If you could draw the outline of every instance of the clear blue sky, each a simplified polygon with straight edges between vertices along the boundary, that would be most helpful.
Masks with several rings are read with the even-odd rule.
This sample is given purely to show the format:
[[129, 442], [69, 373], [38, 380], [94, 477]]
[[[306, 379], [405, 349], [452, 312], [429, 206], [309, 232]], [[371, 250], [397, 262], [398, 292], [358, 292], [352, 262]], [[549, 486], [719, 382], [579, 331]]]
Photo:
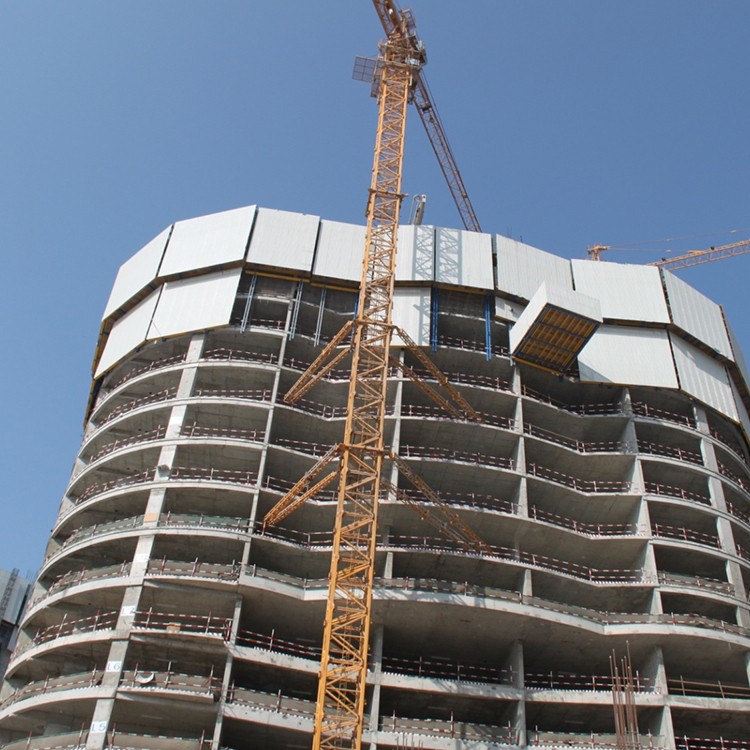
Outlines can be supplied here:
[[[37, 569], [79, 444], [99, 319], [118, 266], [172, 221], [253, 203], [351, 222], [363, 221], [377, 111], [366, 86], [349, 78], [355, 55], [375, 55], [382, 34], [370, 0], [285, 1], [151, 0], [8, 1], [0, 4], [0, 218], [2, 343], [0, 461], [0, 568]], [[748, 228], [750, 102], [748, 95], [750, 4], [745, 0], [545, 0], [412, 0], [419, 30], [428, 52], [427, 76], [484, 231], [505, 233], [566, 257], [581, 257], [591, 243], [619, 244]], [[725, 306], [749, 353], [750, 323], [746, 318], [749, 255], [681, 272], [683, 278]], [[404, 190], [428, 195], [426, 222], [458, 227], [458, 219], [417, 118], [411, 118]], [[698, 248], [733, 241], [738, 235], [716, 235], [676, 246]], [[630, 252], [610, 259], [644, 263], [656, 257]]]

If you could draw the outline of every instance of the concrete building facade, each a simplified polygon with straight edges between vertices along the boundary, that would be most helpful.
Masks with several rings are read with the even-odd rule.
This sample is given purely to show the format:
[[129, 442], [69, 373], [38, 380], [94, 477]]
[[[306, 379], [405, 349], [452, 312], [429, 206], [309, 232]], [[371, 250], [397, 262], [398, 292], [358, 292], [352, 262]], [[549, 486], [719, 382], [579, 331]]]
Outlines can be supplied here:
[[[730, 750], [750, 747], [750, 603], [750, 471], [747, 367], [721, 308], [671, 274], [640, 266], [566, 260], [506, 238], [426, 226], [406, 226], [400, 232], [394, 319], [421, 346], [482, 417], [481, 425], [451, 419], [415, 385], [394, 372], [390, 385], [387, 441], [494, 551], [484, 556], [456, 546], [393, 496], [381, 500], [365, 744], [373, 748], [421, 747], [435, 750], [616, 747], [609, 655], [631, 653], [642, 746], [675, 750]], [[349, 370], [335, 370], [293, 407], [281, 398], [324, 345], [354, 313], [365, 228], [282, 211], [250, 207], [174, 223], [122, 266], [104, 314], [83, 440], [0, 694], [0, 746], [7, 748], [277, 749], [310, 747], [334, 513], [333, 492], [325, 491], [275, 528], [263, 528], [260, 519], [343, 433]], [[516, 360], [525, 313], [544, 303], [571, 309], [583, 303], [599, 311], [596, 331], [564, 376]], [[411, 490], [388, 465], [392, 484]], [[398, 354], [417, 368], [409, 351]]]
[[0, 569], [0, 680], [2, 680], [6, 670], [8, 662], [18, 634], [18, 628], [29, 592], [32, 584], [25, 578], [21, 577], [18, 568], [11, 571]]

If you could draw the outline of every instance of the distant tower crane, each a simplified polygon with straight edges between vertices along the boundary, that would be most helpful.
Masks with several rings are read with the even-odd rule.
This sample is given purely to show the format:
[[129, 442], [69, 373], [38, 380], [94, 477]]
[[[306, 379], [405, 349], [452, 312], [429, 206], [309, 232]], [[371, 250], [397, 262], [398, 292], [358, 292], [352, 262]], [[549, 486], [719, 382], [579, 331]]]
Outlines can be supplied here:
[[[381, 493], [388, 493], [409, 504], [454, 540], [471, 549], [492, 552], [400, 458], [383, 445], [388, 369], [395, 366], [455, 417], [477, 421], [479, 417], [404, 331], [397, 331], [407, 347], [438, 382], [447, 396], [439, 393], [390, 352], [397, 238], [402, 197], [401, 189], [407, 104], [415, 102], [466, 228], [479, 231], [479, 225], [421, 72], [425, 59], [424, 47], [416, 34], [411, 12], [398, 10], [393, 0], [372, 0], [387, 35], [377, 60], [357, 59], [356, 76], [371, 81], [380, 106], [373, 169], [367, 209], [367, 226], [363, 269], [356, 316], [330, 342], [284, 398], [293, 403], [343, 359], [351, 354], [351, 376], [343, 441], [328, 452], [266, 515], [264, 524], [276, 524], [338, 477], [337, 507], [312, 750], [360, 749], [363, 724], [378, 510]], [[395, 462], [403, 476], [433, 505], [430, 511], [381, 476], [385, 460]]]

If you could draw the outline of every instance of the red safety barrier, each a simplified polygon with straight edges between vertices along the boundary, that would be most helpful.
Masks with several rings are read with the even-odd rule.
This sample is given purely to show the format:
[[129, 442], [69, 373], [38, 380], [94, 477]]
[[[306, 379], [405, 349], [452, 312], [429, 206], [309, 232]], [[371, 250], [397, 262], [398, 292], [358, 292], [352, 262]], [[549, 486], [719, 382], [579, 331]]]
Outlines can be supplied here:
[[272, 353], [238, 350], [227, 348], [217, 348], [203, 353], [201, 359], [208, 361], [233, 361], [266, 364], [273, 364], [276, 360], [276, 355]]
[[224, 389], [200, 388], [195, 391], [194, 396], [201, 398], [213, 398], [236, 399], [249, 400], [263, 403], [267, 403], [271, 401], [272, 392], [268, 389]]
[[245, 485], [255, 485], [257, 481], [257, 472], [201, 467], [192, 467], [176, 466], [171, 469], [168, 477], [170, 481], [191, 481], [195, 480], [206, 481], [211, 481], [234, 484]]
[[698, 502], [705, 505], [710, 505], [710, 497], [706, 496], [678, 487], [664, 485], [648, 481], [645, 481], [644, 486], [646, 493], [683, 499]]
[[193, 423], [194, 424], [182, 427], [179, 436], [189, 438], [201, 437], [234, 439], [253, 442], [262, 442], [265, 436], [265, 430], [253, 430], [233, 429], [200, 425]]
[[632, 452], [632, 446], [628, 443], [621, 441], [595, 441], [589, 442], [571, 438], [541, 428], [529, 423], [525, 423], [523, 427], [524, 434], [546, 440], [572, 449], [580, 453], [607, 452]]
[[171, 633], [184, 633], [192, 635], [203, 635], [228, 639], [230, 633], [232, 618], [217, 616], [210, 613], [206, 615], [194, 615], [175, 613], [161, 613], [151, 610], [137, 610], [134, 614], [133, 629], [140, 630], [150, 630], [163, 631]]
[[108, 393], [114, 390], [126, 382], [148, 372], [152, 372], [169, 366], [183, 363], [186, 358], [186, 352], [172, 357], [156, 360], [147, 365], [136, 368], [130, 371], [114, 384], [108, 387]]
[[458, 451], [440, 447], [432, 448], [401, 444], [399, 451], [401, 458], [423, 458], [442, 461], [454, 461], [465, 462], [511, 470], [515, 470], [515, 459], [462, 451]]
[[651, 406], [643, 402], [633, 401], [631, 405], [634, 415], [647, 418], [671, 422], [696, 429], [696, 423], [694, 417], [680, 414]]
[[97, 426], [100, 427], [116, 418], [143, 406], [158, 403], [175, 398], [176, 392], [176, 388], [173, 387], [151, 394], [128, 401], [115, 408], [104, 417], [100, 419], [96, 419]]
[[696, 531], [683, 527], [676, 527], [653, 523], [652, 526], [652, 534], [657, 537], [681, 540], [705, 545], [720, 548], [720, 541], [718, 536]]
[[662, 456], [679, 460], [702, 466], [704, 462], [701, 454], [697, 452], [684, 449], [679, 447], [669, 446], [647, 441], [638, 440], [638, 451], [645, 454]]
[[94, 497], [114, 489], [119, 489], [153, 481], [156, 472], [155, 468], [125, 476], [105, 482], [92, 485], [89, 487], [80, 495], [71, 499], [74, 504], [78, 505]]
[[527, 471], [529, 475], [550, 481], [586, 493], [627, 493], [632, 491], [632, 483], [627, 481], [611, 480], [588, 480], [575, 476], [566, 474], [532, 463], [527, 466]]
[[155, 441], [164, 438], [166, 430], [165, 426], [160, 425], [155, 429], [126, 438], [120, 439], [104, 445], [91, 457], [89, 463], [92, 463], [102, 457], [110, 454], [118, 450], [141, 443]]

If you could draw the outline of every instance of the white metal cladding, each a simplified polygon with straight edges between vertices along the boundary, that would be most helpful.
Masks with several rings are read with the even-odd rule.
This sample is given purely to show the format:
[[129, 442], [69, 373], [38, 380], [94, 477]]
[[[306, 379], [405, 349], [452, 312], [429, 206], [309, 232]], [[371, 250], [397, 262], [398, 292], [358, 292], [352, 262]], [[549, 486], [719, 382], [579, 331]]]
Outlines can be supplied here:
[[171, 228], [170, 226], [159, 234], [120, 267], [102, 318], [105, 319], [132, 297], [153, 282], [157, 276]]
[[557, 287], [572, 290], [573, 286], [570, 261], [506, 237], [497, 234], [496, 239], [497, 267], [497, 289], [528, 300], [532, 298], [543, 282], [549, 288]]
[[148, 340], [228, 325], [235, 299], [242, 267], [221, 272], [198, 276], [166, 283], [152, 320], [147, 336]]
[[730, 376], [730, 384], [733, 396], [739, 417], [740, 424], [749, 440], [750, 438], [750, 418], [742, 400], [742, 398], [736, 386]]
[[669, 323], [669, 315], [658, 268], [652, 267], [583, 260], [571, 260], [575, 289], [580, 292], [600, 299], [602, 307], [602, 315], [606, 319]]
[[246, 251], [256, 207], [250, 206], [176, 222], [158, 274], [162, 277], [243, 261]]
[[525, 309], [522, 305], [512, 302], [502, 297], [494, 297], [494, 316], [499, 319], [512, 322], [516, 322]]
[[257, 214], [247, 257], [248, 262], [280, 268], [311, 272], [320, 218], [316, 216], [276, 210], [272, 209], [259, 208]]
[[712, 301], [670, 272], [664, 271], [664, 278], [673, 322], [688, 333], [728, 358], [732, 360], [732, 351], [720, 306]]
[[667, 332], [659, 329], [637, 328], [625, 326], [611, 326], [603, 325], [596, 332], [580, 354], [578, 359], [581, 382], [598, 382], [670, 388], [678, 388], [678, 383]]
[[434, 280], [435, 250], [435, 227], [426, 225], [405, 225], [399, 227], [395, 275], [396, 281], [421, 281], [430, 282]]
[[313, 269], [313, 274], [324, 277], [360, 282], [362, 275], [362, 268], [367, 227], [325, 220], [321, 220]]
[[736, 363], [744, 380], [746, 385], [750, 388], [750, 376], [744, 355], [741, 349], [737, 338], [728, 320], [724, 318], [729, 339], [731, 344], [733, 355], [732, 357]]
[[143, 300], [120, 319], [115, 322], [110, 332], [103, 352], [97, 366], [95, 377], [98, 377], [109, 369], [127, 355], [146, 341], [149, 328], [161, 291], [161, 287]]
[[681, 389], [695, 398], [738, 422], [739, 416], [734, 401], [728, 374], [724, 365], [677, 336], [670, 334], [675, 361]]
[[[403, 329], [414, 341], [419, 346], [430, 346], [431, 298], [431, 290], [427, 288], [396, 288], [394, 294], [392, 320], [393, 324]], [[393, 346], [403, 346], [403, 340], [394, 333], [393, 340]]]
[[437, 228], [435, 234], [435, 280], [439, 283], [490, 290], [494, 288], [494, 277], [492, 259], [492, 242], [491, 235], [454, 229]]

